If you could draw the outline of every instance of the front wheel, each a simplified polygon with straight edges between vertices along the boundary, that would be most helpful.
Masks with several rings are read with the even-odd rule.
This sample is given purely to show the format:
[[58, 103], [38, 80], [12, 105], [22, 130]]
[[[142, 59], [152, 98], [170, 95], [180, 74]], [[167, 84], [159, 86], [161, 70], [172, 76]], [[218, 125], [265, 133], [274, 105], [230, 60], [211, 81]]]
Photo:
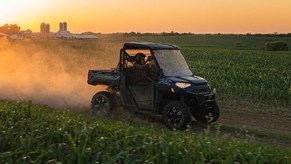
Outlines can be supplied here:
[[101, 91], [101, 92], [96, 93], [93, 97], [91, 101], [91, 109], [93, 114], [96, 115], [102, 115], [109, 116], [116, 107], [116, 101], [114, 95], [110, 93], [105, 91]]
[[190, 126], [191, 120], [191, 114], [189, 109], [187, 105], [179, 101], [172, 101], [174, 102], [170, 102], [164, 107], [163, 114], [163, 119], [166, 126], [171, 129], [184, 130], [186, 129], [189, 124]]
[[202, 107], [198, 110], [193, 113], [193, 116], [197, 121], [205, 123], [212, 123], [217, 121], [220, 115], [220, 110], [216, 102], [213, 102], [211, 106], [212, 107], [208, 107], [206, 108]]

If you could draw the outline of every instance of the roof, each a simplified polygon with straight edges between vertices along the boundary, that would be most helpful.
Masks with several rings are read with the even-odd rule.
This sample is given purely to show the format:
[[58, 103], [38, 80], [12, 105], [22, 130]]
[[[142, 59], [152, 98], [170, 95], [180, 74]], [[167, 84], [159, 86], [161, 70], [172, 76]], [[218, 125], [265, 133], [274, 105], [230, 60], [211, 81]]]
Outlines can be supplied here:
[[66, 38], [72, 38], [75, 36], [68, 31], [59, 31], [56, 33], [57, 37]]
[[97, 39], [99, 38], [94, 35], [88, 34], [77, 34], [79, 35], [74, 35], [76, 39]]
[[126, 49], [148, 49], [153, 50], [170, 49], [181, 49], [178, 46], [174, 45], [167, 44], [163, 44], [147, 42], [128, 42], [124, 44], [123, 48]]
[[14, 40], [18, 40], [23, 39], [23, 37], [16, 35], [18, 34], [14, 34], [10, 36], [10, 39]]

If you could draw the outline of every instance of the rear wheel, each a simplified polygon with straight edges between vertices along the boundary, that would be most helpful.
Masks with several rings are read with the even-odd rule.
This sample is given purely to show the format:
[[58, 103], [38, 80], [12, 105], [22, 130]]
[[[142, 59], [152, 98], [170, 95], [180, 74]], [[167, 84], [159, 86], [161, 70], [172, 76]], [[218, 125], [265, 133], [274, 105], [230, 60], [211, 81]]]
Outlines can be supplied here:
[[163, 119], [166, 126], [171, 129], [184, 130], [186, 129], [189, 124], [190, 126], [191, 120], [191, 114], [189, 109], [187, 105], [179, 101], [174, 101], [169, 103], [164, 107], [163, 114]]
[[116, 101], [114, 95], [110, 93], [105, 91], [101, 91], [101, 92], [96, 93], [93, 97], [91, 101], [91, 109], [93, 114], [96, 115], [102, 115], [109, 116], [116, 107]]
[[202, 107], [198, 110], [196, 110], [193, 114], [193, 116], [197, 121], [205, 123], [212, 123], [217, 121], [220, 115], [220, 110], [216, 102], [213, 102], [211, 106], [211, 107], [206, 108]]

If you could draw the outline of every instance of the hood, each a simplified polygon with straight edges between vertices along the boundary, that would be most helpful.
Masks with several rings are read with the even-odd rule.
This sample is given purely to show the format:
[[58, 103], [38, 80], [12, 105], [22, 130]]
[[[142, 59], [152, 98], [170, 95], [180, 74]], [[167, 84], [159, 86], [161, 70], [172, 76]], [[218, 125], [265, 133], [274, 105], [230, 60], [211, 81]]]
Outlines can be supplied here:
[[195, 77], [190, 76], [188, 77], [167, 77], [167, 79], [172, 81], [175, 82], [179, 82], [190, 83], [196, 85], [194, 84], [199, 85], [207, 85], [207, 81], [205, 79], [198, 76], [193, 76]]

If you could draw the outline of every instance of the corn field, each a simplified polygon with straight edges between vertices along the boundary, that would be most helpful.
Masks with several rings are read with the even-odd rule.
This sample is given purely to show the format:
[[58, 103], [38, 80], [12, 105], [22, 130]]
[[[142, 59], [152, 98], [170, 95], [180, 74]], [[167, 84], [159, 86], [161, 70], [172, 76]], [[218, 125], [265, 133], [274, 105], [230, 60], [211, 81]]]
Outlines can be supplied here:
[[203, 77], [210, 81], [211, 85], [216, 88], [219, 96], [225, 101], [229, 101], [233, 100], [244, 101], [259, 102], [269, 104], [275, 104], [279, 106], [284, 106], [290, 109], [291, 103], [291, 56], [290, 52], [274, 52], [272, 53], [263, 51], [251, 50], [237, 50], [215, 49], [206, 49], [198, 48], [194, 49], [186, 48], [184, 53], [192, 70], [195, 74]]
[[207, 131], [202, 134], [196, 134], [190, 131], [182, 132], [173, 132], [163, 128], [155, 128], [149, 125], [133, 125], [124, 121], [113, 121], [109, 119], [103, 119], [90, 116], [72, 113], [64, 109], [55, 110], [45, 107], [34, 105], [30, 102], [16, 102], [0, 101], [0, 162], [5, 163], [105, 163], [206, 163], [291, 163], [291, 150], [274, 146], [272, 147], [246, 141], [239, 140], [221, 135], [218, 128], [215, 134], [211, 134]]
[[[131, 123], [125, 120], [114, 120], [95, 117], [89, 115], [73, 113], [66, 109], [52, 108], [46, 106], [34, 105], [29, 99], [23, 102], [0, 100], [0, 163], [291, 163], [290, 148], [261, 144], [254, 141], [243, 140], [222, 134], [218, 128], [210, 133], [207, 128], [204, 133], [195, 133], [191, 129], [184, 132], [170, 131], [164, 127], [151, 126], [150, 123], [144, 124]], [[34, 53], [35, 59], [44, 58], [46, 62], [36, 63], [36, 69], [11, 68], [5, 71], [10, 78], [14, 76], [10, 71], [20, 69], [18, 77], [26, 77], [27, 73], [34, 75], [36, 70], [44, 70], [39, 67], [51, 60], [49, 68], [45, 75], [42, 71], [31, 78], [23, 79], [36, 79], [37, 83], [30, 81], [24, 86], [16, 87], [15, 92], [25, 88], [31, 88], [37, 91], [37, 98], [42, 97], [45, 92], [39, 92], [41, 88], [36, 88], [32, 86], [40, 86], [50, 88], [54, 87], [53, 92], [47, 94], [50, 98], [62, 95], [57, 90], [63, 90], [75, 82], [79, 75], [81, 82], [71, 86], [72, 94], [68, 94], [68, 99], [75, 94], [78, 101], [82, 92], [90, 97], [87, 93], [86, 77], [88, 69], [115, 67], [118, 61], [119, 49], [125, 41], [147, 41], [176, 44], [180, 46], [187, 61], [194, 74], [202, 77], [208, 80], [212, 88], [216, 88], [218, 102], [222, 110], [229, 106], [233, 106], [234, 111], [238, 107], [246, 108], [251, 107], [256, 110], [266, 110], [265, 104], [272, 109], [287, 109], [290, 113], [291, 99], [291, 52], [268, 52], [260, 50], [260, 45], [270, 38], [246, 38], [241, 36], [233, 37], [233, 40], [223, 36], [218, 44], [216, 36], [198, 36], [151, 37], [117, 38], [106, 38], [102, 41], [66, 41], [62, 40], [40, 41], [23, 41], [0, 44], [0, 54], [4, 58], [6, 53], [26, 61], [22, 66], [27, 66], [34, 61], [25, 59]], [[56, 74], [72, 77], [64, 80], [63, 85], [52, 85], [56, 80]], [[8, 85], [1, 86], [8, 93], [15, 84], [9, 81], [9, 78], [2, 77]], [[63, 72], [51, 71], [56, 69], [59, 64], [53, 63], [55, 57], [60, 58]], [[238, 41], [241, 47], [233, 47]], [[20, 80], [11, 81], [23, 84]], [[81, 103], [89, 104], [90, 100]], [[44, 79], [42, 84], [39, 77]], [[0, 69], [6, 69], [3, 65]], [[48, 80], [52, 82], [48, 86]]]

